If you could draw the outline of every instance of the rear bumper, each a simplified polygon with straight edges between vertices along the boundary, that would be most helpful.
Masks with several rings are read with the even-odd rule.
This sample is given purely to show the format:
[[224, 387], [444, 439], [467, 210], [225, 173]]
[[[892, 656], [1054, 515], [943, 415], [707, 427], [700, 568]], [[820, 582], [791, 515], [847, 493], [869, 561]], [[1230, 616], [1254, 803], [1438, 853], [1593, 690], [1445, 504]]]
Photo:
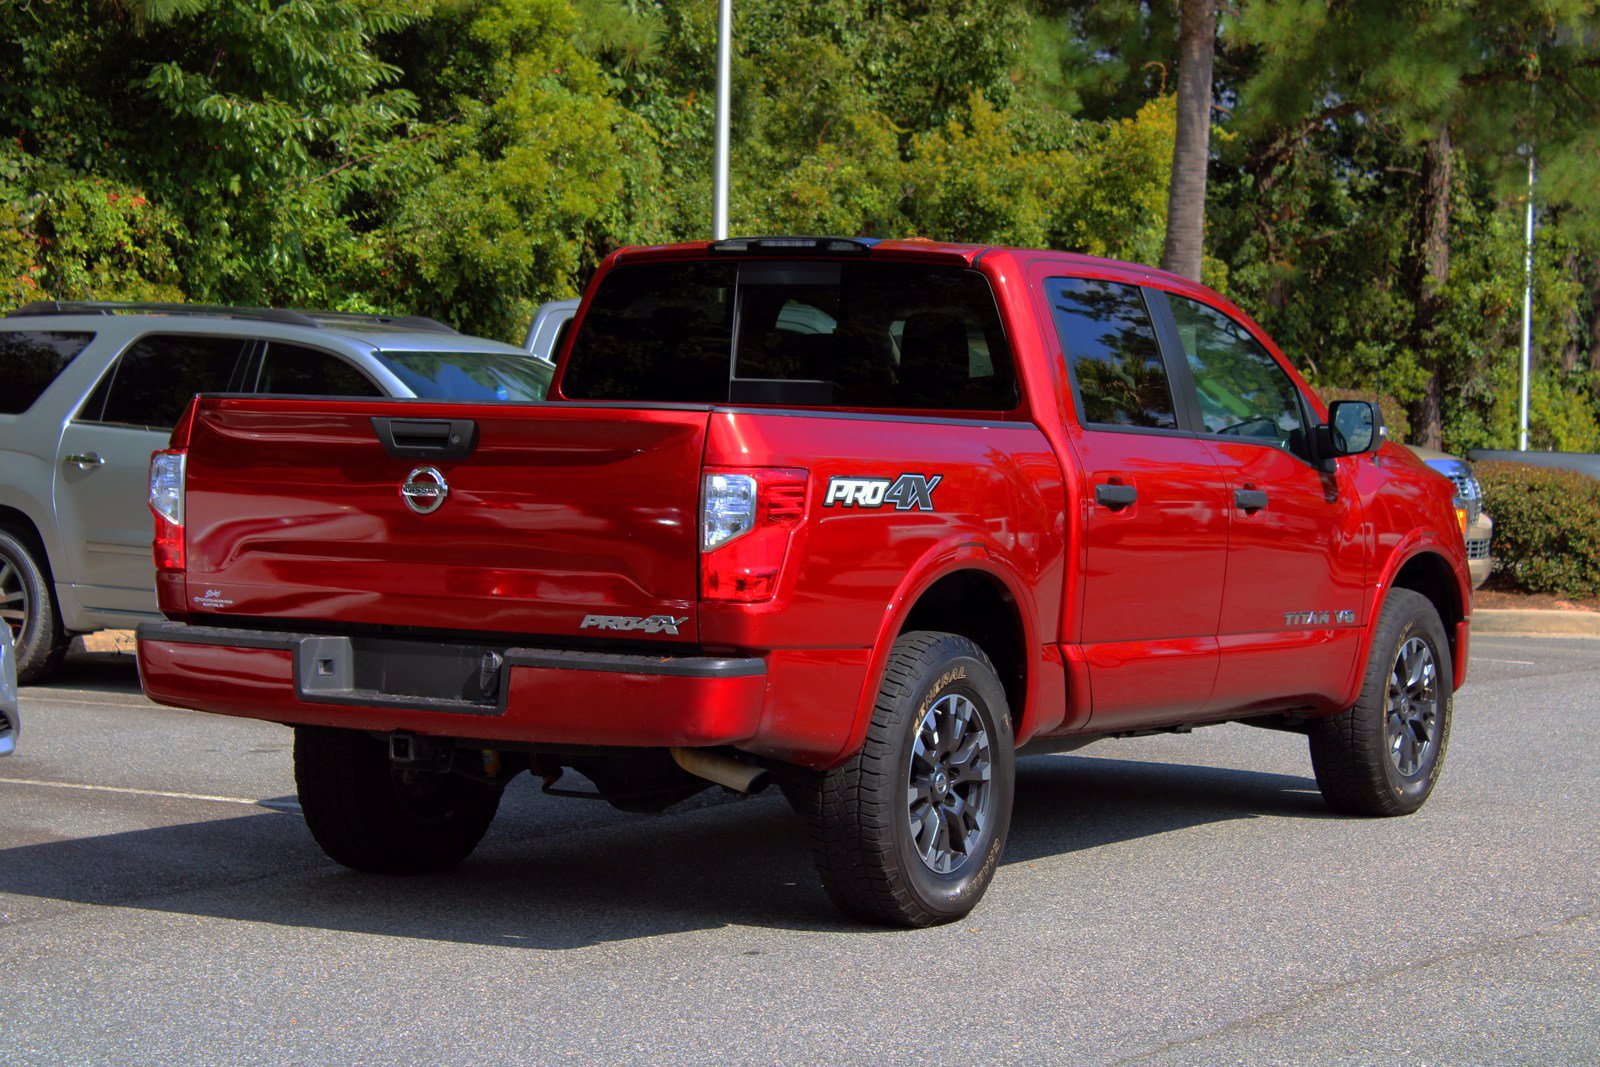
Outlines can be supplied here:
[[[149, 698], [161, 704], [298, 725], [316, 725], [560, 746], [684, 746], [737, 745], [751, 740], [760, 729], [767, 678], [766, 660], [757, 657], [639, 656], [529, 648], [499, 648], [503, 663], [489, 692], [473, 701], [363, 687], [359, 669], [353, 677], [339, 659], [349, 640], [296, 633], [241, 630], [163, 622], [138, 627], [139, 676]], [[419, 653], [436, 648], [418, 642]]]

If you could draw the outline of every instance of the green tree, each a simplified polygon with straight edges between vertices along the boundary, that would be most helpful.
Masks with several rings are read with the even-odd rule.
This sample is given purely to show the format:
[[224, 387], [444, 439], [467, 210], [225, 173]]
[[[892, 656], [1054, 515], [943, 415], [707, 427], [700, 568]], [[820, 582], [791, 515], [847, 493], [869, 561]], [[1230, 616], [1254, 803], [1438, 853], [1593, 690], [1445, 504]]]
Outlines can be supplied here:
[[1551, 183], [1551, 200], [1580, 217], [1593, 218], [1600, 200], [1593, 184], [1575, 180], [1582, 161], [1594, 159], [1600, 102], [1600, 8], [1591, 0], [1455, 0], [1451, 3], [1358, 1], [1334, 7], [1308, 2], [1253, 3], [1243, 8], [1233, 28], [1240, 40], [1255, 50], [1259, 67], [1242, 92], [1241, 111], [1249, 114], [1249, 125], [1270, 144], [1257, 171], [1264, 177], [1340, 120], [1353, 117], [1391, 132], [1421, 152], [1414, 183], [1408, 290], [1412, 313], [1406, 331], [1411, 354], [1425, 380], [1412, 412], [1421, 443], [1436, 448], [1442, 443], [1447, 398], [1454, 387], [1441, 357], [1441, 333], [1451, 261], [1452, 210], [1456, 171], [1463, 152], [1478, 172], [1492, 179], [1516, 170], [1518, 149], [1532, 144], [1562, 178]]
[[[173, 0], [112, 3], [95, 0], [33, 1], [0, 9], [0, 197], [16, 220], [8, 246], [31, 243], [46, 270], [29, 272], [43, 293], [78, 296], [134, 293], [98, 248], [144, 249], [149, 284], [202, 301], [421, 309], [480, 332], [517, 337], [535, 301], [570, 291], [576, 274], [592, 260], [588, 227], [614, 210], [623, 186], [619, 129], [638, 140], [594, 65], [570, 44], [574, 18], [565, 0], [445, 0], [420, 6], [392, 0]], [[147, 201], [156, 231], [149, 247], [124, 240], [117, 212], [83, 209], [84, 197], [67, 195], [83, 181]]]

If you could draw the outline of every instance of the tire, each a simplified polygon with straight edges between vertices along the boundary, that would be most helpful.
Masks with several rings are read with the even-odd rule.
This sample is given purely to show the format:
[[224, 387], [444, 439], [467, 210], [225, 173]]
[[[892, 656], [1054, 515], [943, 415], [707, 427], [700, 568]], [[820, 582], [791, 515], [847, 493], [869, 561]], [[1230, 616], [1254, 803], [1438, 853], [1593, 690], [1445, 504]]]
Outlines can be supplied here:
[[1381, 613], [1358, 702], [1346, 712], [1310, 723], [1310, 750], [1317, 784], [1330, 806], [1343, 813], [1377, 816], [1406, 815], [1418, 810], [1430, 795], [1442, 771], [1450, 734], [1453, 671], [1450, 648], [1443, 625], [1431, 601], [1409, 589], [1392, 589]]
[[23, 684], [34, 684], [44, 681], [58, 669], [68, 649], [69, 639], [62, 627], [48, 567], [41, 551], [10, 528], [0, 528], [0, 615], [12, 630], [15, 649], [18, 681]]
[[911, 632], [895, 641], [863, 748], [846, 763], [827, 772], [787, 776], [783, 784], [795, 808], [808, 822], [812, 847], [823, 886], [837, 906], [853, 917], [892, 925], [923, 927], [959, 919], [974, 908], [990, 883], [1007, 837], [1014, 793], [1013, 731], [1004, 691], [986, 654], [971, 640], [947, 633]]
[[331, 859], [355, 870], [389, 874], [421, 874], [451, 869], [467, 857], [484, 836], [498, 808], [501, 792], [453, 774], [393, 770], [385, 743], [362, 732], [332, 728], [302, 726], [295, 729], [294, 762], [299, 801], [312, 836]]

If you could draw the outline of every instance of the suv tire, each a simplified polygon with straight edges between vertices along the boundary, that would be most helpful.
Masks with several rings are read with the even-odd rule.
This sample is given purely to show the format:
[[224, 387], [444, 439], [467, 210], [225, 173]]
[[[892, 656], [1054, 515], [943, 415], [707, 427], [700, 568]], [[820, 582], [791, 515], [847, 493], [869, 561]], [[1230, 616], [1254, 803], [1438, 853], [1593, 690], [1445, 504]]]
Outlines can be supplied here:
[[391, 874], [423, 874], [450, 869], [466, 858], [484, 836], [498, 808], [501, 791], [453, 774], [394, 770], [384, 741], [358, 731], [323, 727], [301, 726], [295, 729], [294, 764], [299, 799], [310, 833], [330, 858], [355, 870]]
[[1404, 815], [1418, 810], [1428, 798], [1442, 771], [1450, 732], [1453, 676], [1451, 652], [1443, 625], [1431, 601], [1412, 590], [1397, 588], [1389, 593], [1377, 626], [1359, 700], [1354, 706], [1337, 715], [1310, 723], [1310, 752], [1318, 786], [1331, 807], [1344, 813], [1380, 816]]
[[1013, 732], [1004, 690], [986, 654], [968, 638], [941, 632], [911, 632], [895, 641], [862, 749], [843, 765], [822, 773], [792, 776], [784, 783], [792, 804], [808, 823], [812, 847], [824, 887], [836, 905], [853, 917], [896, 925], [922, 927], [959, 919], [978, 903], [991, 880], [1007, 836], [1014, 792]]
[[0, 528], [0, 611], [5, 612], [4, 620], [13, 630], [18, 680], [21, 684], [34, 684], [45, 680], [58, 668], [68, 649], [69, 639], [62, 628], [49, 571], [42, 552], [12, 528]]

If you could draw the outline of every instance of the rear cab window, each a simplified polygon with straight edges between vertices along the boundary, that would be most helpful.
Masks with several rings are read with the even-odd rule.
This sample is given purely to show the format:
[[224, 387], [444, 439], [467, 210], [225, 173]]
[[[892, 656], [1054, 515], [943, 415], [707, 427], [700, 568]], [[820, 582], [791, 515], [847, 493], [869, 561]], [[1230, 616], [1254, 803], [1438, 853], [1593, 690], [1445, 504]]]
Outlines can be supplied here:
[[910, 263], [812, 260], [643, 264], [613, 268], [593, 296], [563, 372], [562, 396], [576, 400], [648, 401], [868, 409], [1002, 412], [1015, 409], [1020, 401], [1011, 353], [987, 281], [977, 271]]
[[28, 331], [0, 331], [0, 415], [18, 415], [25, 413], [72, 362], [94, 337], [92, 332]]

